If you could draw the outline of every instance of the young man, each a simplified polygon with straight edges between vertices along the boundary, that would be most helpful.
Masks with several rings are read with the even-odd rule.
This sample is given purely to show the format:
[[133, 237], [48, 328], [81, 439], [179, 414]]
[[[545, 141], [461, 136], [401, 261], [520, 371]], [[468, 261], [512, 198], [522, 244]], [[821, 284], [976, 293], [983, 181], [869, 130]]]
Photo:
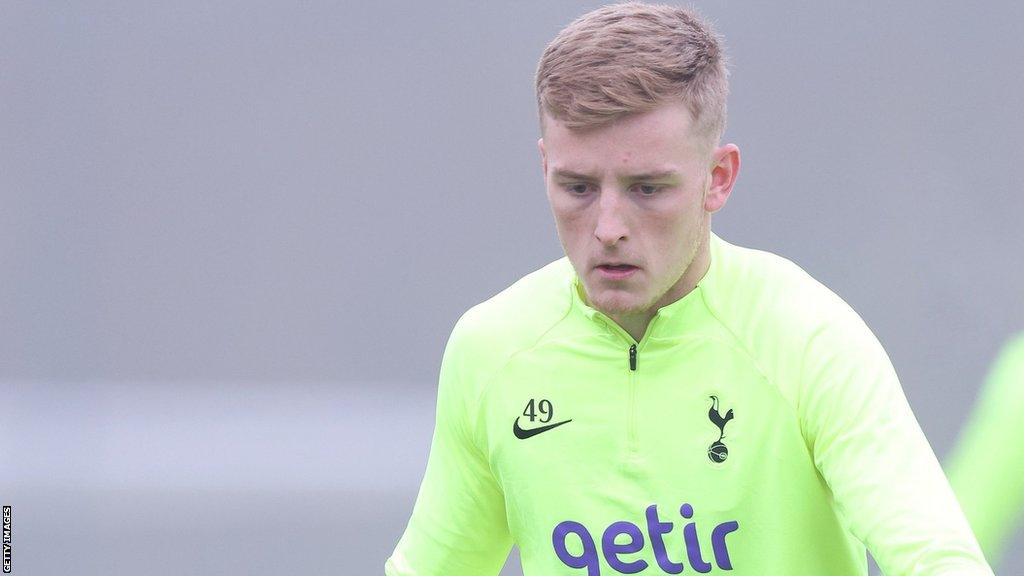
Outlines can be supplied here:
[[736, 181], [741, 157], [735, 144], [718, 145], [725, 124], [726, 72], [719, 40], [690, 10], [633, 3], [603, 7], [573, 22], [550, 43], [539, 64], [536, 86], [543, 133], [539, 145], [549, 200], [566, 257], [534, 272], [464, 315], [455, 326], [442, 361], [435, 432], [428, 465], [412, 517], [385, 569], [388, 576], [497, 574], [513, 544], [519, 545], [524, 575], [733, 573], [765, 576], [866, 574], [865, 544], [887, 575], [991, 575], [926, 439], [911, 413], [887, 355], [859, 317], [838, 297], [781, 257], [730, 245], [710, 232], [711, 215], [723, 207]]

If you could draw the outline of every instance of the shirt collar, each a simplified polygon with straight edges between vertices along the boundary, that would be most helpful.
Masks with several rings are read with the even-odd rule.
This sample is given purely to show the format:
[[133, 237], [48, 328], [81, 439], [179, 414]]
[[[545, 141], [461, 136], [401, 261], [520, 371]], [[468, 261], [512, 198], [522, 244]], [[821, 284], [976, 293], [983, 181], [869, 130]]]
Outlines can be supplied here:
[[[656, 337], [668, 337], [672, 335], [684, 333], [692, 323], [692, 319], [704, 309], [704, 295], [714, 283], [721, 265], [721, 240], [712, 232], [709, 239], [710, 264], [708, 270], [695, 288], [679, 299], [659, 309], [649, 325], [645, 338]], [[601, 324], [615, 323], [606, 315], [588, 305], [583, 298], [583, 289], [577, 273], [574, 271], [570, 276], [569, 285], [573, 308], [595, 322]], [[620, 326], [619, 331], [624, 332]]]

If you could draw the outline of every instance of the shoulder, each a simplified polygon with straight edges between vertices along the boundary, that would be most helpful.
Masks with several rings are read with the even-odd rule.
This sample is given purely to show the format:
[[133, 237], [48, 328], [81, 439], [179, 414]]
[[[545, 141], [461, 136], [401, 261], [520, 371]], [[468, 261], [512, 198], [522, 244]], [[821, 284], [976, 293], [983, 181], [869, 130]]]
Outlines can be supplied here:
[[845, 301], [791, 260], [770, 252], [732, 245], [718, 238], [713, 247], [713, 257], [718, 259], [714, 286], [707, 297], [709, 304], [722, 321], [739, 331], [774, 329], [805, 337], [822, 327], [822, 323], [851, 320], [857, 315]]
[[571, 306], [571, 289], [574, 272], [568, 259], [563, 257], [523, 277], [491, 298], [474, 306], [464, 313], [453, 329], [446, 354], [454, 353], [471, 356], [474, 365], [483, 370], [500, 368], [504, 361], [516, 352], [533, 346], [554, 326], [566, 316]]
[[873, 365], [888, 365], [888, 359], [874, 335], [861, 318], [842, 298], [790, 260], [769, 252], [736, 246], [716, 238], [712, 250], [715, 274], [705, 296], [708, 309], [759, 366], [762, 372], [786, 397], [795, 402], [815, 365], [824, 362], [834, 367], [854, 361], [869, 361]]

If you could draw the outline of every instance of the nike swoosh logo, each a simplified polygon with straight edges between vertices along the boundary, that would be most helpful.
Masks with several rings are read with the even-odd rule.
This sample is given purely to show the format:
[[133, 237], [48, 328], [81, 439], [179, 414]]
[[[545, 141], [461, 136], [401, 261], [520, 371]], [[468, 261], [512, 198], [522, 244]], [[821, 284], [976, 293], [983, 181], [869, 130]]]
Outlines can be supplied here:
[[524, 429], [520, 427], [518, 422], [519, 418], [517, 417], [514, 423], [513, 430], [515, 436], [520, 439], [526, 439], [536, 435], [547, 431], [572, 421], [571, 419], [537, 428], [529, 429]]

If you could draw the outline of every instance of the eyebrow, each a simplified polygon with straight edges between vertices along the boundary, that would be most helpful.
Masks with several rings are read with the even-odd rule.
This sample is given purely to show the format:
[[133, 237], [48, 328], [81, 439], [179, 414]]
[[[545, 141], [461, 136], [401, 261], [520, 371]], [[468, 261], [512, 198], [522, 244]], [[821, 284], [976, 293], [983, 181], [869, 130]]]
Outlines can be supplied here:
[[[622, 180], [634, 181], [641, 180], [663, 180], [678, 177], [679, 173], [672, 170], [649, 172], [627, 175]], [[552, 174], [557, 178], [563, 179], [584, 180], [595, 180], [595, 177], [565, 169], [555, 169]]]

